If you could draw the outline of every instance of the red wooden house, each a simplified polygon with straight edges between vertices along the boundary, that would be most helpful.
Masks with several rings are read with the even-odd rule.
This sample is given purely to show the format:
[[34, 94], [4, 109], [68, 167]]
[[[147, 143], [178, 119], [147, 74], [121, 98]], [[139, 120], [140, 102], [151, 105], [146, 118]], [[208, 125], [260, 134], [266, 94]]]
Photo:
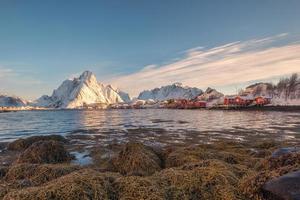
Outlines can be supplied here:
[[265, 105], [272, 103], [271, 102], [271, 98], [269, 97], [257, 96], [259, 97], [255, 97], [255, 104], [258, 105], [262, 105], [260, 106]]
[[207, 101], [201, 101], [198, 100], [194, 101], [188, 101], [186, 108], [192, 109], [201, 108], [206, 108], [207, 103], [205, 102]]
[[271, 102], [271, 98], [262, 96], [258, 96], [254, 98], [255, 97], [249, 96], [226, 96], [224, 99], [224, 105], [229, 106], [248, 106], [252, 104], [255, 105], [260, 105], [260, 106], [268, 104]]
[[170, 100], [166, 106], [167, 108], [182, 109], [189, 109], [204, 108], [206, 107], [206, 103], [205, 101], [193, 100], [181, 99], [178, 99], [174, 100]]
[[254, 98], [247, 96], [225, 96], [224, 101], [224, 105], [231, 106], [249, 106], [252, 102], [253, 104]]

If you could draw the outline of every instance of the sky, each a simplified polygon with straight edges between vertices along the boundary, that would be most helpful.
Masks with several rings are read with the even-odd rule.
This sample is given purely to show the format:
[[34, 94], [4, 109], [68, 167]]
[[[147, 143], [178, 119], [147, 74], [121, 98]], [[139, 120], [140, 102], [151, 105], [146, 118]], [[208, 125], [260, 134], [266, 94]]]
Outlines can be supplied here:
[[118, 87], [136, 97], [140, 91], [178, 82], [203, 89], [207, 87], [214, 87], [226, 94], [235, 93], [238, 89], [259, 81], [265, 81], [276, 82], [280, 77], [287, 76], [294, 72], [300, 72], [300, 0], [226, 0], [163, 0], [115, 0], [111, 1], [47, 0], [43, 1], [35, 0], [0, 0], [0, 93], [19, 96], [29, 99], [34, 99], [44, 94], [50, 95], [65, 79], [80, 75], [83, 71], [88, 70], [94, 72], [97, 77], [98, 81]]

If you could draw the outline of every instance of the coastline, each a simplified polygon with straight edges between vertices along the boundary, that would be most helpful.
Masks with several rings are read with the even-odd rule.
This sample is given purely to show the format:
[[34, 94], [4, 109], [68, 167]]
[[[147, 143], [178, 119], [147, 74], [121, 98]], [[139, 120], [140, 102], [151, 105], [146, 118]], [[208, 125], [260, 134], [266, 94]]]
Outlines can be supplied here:
[[285, 106], [277, 105], [279, 106], [264, 106], [258, 107], [260, 106], [242, 107], [212, 107], [208, 109], [211, 110], [226, 110], [235, 111], [233, 110], [240, 111], [278, 111], [285, 112], [283, 111], [290, 112], [300, 112], [300, 105], [295, 105], [287, 106], [283, 105]]
[[14, 108], [0, 109], [0, 113], [4, 113], [22, 111], [60, 111], [81, 110], [118, 110], [131, 109], [135, 110], [142, 109], [164, 109], [193, 110], [210, 110], [235, 111], [268, 111], [289, 112], [300, 112], [300, 105], [280, 105], [276, 106], [257, 106], [241, 107], [237, 107], [231, 106], [233, 107], [220, 106], [216, 107], [198, 108], [150, 108], [152, 107], [146, 108], [110, 108], [100, 109], [80, 108], [69, 109], [63, 108], [36, 108], [32, 107], [27, 109], [22, 108], [22, 109], [18, 108]]

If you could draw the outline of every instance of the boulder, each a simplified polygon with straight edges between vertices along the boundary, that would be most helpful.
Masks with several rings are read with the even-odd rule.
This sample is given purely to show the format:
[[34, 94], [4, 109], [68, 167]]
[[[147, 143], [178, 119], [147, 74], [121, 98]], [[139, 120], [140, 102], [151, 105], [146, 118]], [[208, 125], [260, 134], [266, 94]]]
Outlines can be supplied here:
[[9, 192], [4, 196], [3, 200], [30, 200], [34, 199], [45, 200], [51, 199], [52, 200], [59, 200], [63, 199], [74, 200], [91, 200], [91, 199], [95, 200], [114, 199], [115, 192], [111, 185], [111, 184], [118, 175], [116, 174], [105, 173], [101, 173], [91, 169], [84, 169], [79, 171], [74, 172], [67, 175], [51, 181], [41, 186], [15, 190]]
[[286, 148], [282, 148], [275, 150], [272, 154], [272, 156], [273, 158], [280, 157], [280, 156], [292, 153], [300, 153], [300, 147], [284, 147]]
[[15, 183], [25, 180], [30, 183], [31, 187], [33, 185], [35, 186], [40, 185], [47, 182], [57, 178], [68, 174], [72, 172], [80, 169], [80, 167], [74, 165], [64, 164], [33, 164], [23, 163], [21, 164], [17, 164], [10, 167], [6, 174], [4, 178], [6, 182]]
[[[240, 182], [240, 189], [243, 194], [249, 199], [264, 199], [263, 197], [265, 193], [263, 188], [265, 184], [269, 181], [285, 175], [292, 172], [300, 169], [300, 154], [296, 153], [290, 153], [275, 157], [271, 156], [261, 161], [256, 168], [257, 171], [250, 172], [248, 175], [243, 177]], [[267, 199], [275, 200], [279, 197], [270, 196], [273, 194], [269, 194]]]
[[117, 196], [116, 194], [117, 199], [122, 200], [134, 199], [153, 200], [164, 200], [165, 198], [165, 192], [162, 187], [159, 186], [155, 181], [151, 179], [151, 177], [129, 176], [125, 176], [117, 179], [116, 180], [114, 184], [114, 189], [115, 187]]
[[124, 175], [139, 175], [141, 176], [150, 175], [157, 171], [161, 170], [161, 161], [160, 159], [154, 151], [154, 150], [140, 143], [129, 143], [125, 145], [125, 146], [118, 155], [117, 157], [112, 160], [112, 164], [114, 169]]
[[292, 172], [276, 178], [272, 179], [266, 183], [263, 187], [263, 191], [265, 198], [275, 200], [300, 200], [300, 170], [298, 171]]
[[231, 165], [221, 161], [213, 160], [208, 160], [195, 163], [190, 163], [186, 165], [176, 168], [168, 168], [154, 174], [153, 177], [160, 186], [164, 189], [166, 197], [165, 199], [181, 199], [222, 200], [227, 200], [240, 199], [239, 192], [237, 188], [238, 181], [240, 177], [240, 170], [235, 168]]
[[67, 152], [62, 143], [55, 141], [50, 140], [52, 141], [40, 141], [33, 144], [24, 151], [19, 157], [16, 161], [15, 163], [41, 163], [39, 164], [46, 163], [51, 164], [67, 162], [71, 161], [73, 157]]
[[60, 142], [65, 143], [67, 143], [67, 141], [63, 136], [59, 135], [48, 135], [46, 136], [34, 136], [26, 138], [23, 139], [23, 138], [16, 140], [10, 143], [9, 143], [7, 148], [8, 150], [17, 151], [21, 151], [26, 149], [34, 143], [40, 141], [47, 141], [51, 140]]

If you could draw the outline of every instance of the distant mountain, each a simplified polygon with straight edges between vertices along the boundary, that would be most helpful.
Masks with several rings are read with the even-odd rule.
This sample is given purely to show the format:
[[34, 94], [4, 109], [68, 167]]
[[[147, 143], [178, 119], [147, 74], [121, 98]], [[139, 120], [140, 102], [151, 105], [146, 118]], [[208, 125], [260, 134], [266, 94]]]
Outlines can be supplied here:
[[144, 91], [139, 94], [138, 99], [145, 100], [151, 99], [156, 100], [163, 101], [161, 100], [176, 99], [192, 99], [198, 96], [204, 92], [200, 88], [184, 86], [180, 83], [173, 83], [175, 84], [164, 86], [162, 87]]
[[259, 82], [261, 83], [256, 83], [249, 86], [244, 89], [246, 90], [243, 90], [239, 93], [242, 95], [251, 95], [255, 97], [256, 96], [267, 96], [271, 97], [273, 96], [275, 91], [275, 87], [270, 83], [265, 83]]
[[79, 77], [72, 80], [66, 80], [60, 85], [58, 89], [54, 90], [52, 95], [50, 96], [45, 95], [36, 100], [35, 105], [37, 106], [57, 108], [76, 108], [88, 105], [101, 104], [108, 104], [124, 102], [122, 98], [116, 90], [109, 85], [107, 86], [101, 83], [98, 83], [95, 76], [92, 72], [86, 71]]
[[19, 97], [4, 95], [0, 95], [0, 107], [19, 107], [26, 106], [28, 102], [25, 100]]
[[205, 92], [198, 96], [197, 99], [205, 101], [211, 101], [213, 100], [222, 98], [225, 95], [221, 93], [216, 90], [209, 87], [208, 87]]

